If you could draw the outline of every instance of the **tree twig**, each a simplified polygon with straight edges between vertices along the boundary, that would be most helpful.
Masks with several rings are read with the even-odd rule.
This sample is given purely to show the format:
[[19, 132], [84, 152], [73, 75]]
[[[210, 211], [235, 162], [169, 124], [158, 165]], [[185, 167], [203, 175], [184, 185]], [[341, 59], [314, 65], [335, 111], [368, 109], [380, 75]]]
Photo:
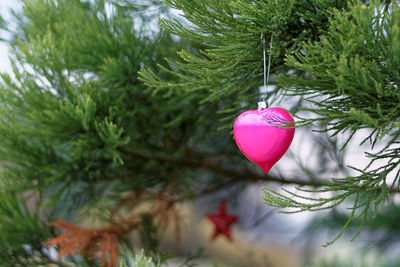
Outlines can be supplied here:
[[[222, 167], [220, 163], [215, 163], [212, 161], [208, 160], [207, 156], [201, 155], [194, 153], [192, 158], [180, 158], [168, 157], [160, 155], [149, 155], [124, 148], [119, 148], [119, 151], [125, 154], [129, 154], [136, 157], [146, 160], [155, 160], [161, 163], [167, 163], [179, 166], [183, 168], [196, 169], [201, 169], [210, 171], [216, 174], [230, 179], [235, 182], [267, 182], [291, 185], [317, 187], [321, 187], [329, 185], [338, 185], [328, 181], [320, 182], [316, 180], [299, 178], [287, 179], [281, 177], [277, 177], [269, 174], [263, 174], [254, 172], [247, 169], [234, 169]], [[400, 189], [390, 189], [389, 193], [400, 193]]]

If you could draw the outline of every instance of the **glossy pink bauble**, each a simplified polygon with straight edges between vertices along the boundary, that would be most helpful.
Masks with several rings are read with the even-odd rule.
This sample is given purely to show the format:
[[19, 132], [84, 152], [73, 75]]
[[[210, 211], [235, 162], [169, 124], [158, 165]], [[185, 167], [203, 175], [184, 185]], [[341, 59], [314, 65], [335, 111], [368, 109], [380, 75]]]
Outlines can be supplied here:
[[284, 109], [277, 107], [265, 108], [267, 109], [260, 108], [257, 110], [250, 110], [243, 113], [237, 118], [234, 124], [234, 134], [235, 140], [239, 148], [248, 159], [255, 163], [265, 171], [265, 173], [268, 173], [272, 166], [282, 157], [289, 147], [294, 136], [295, 130], [294, 128], [282, 128], [282, 126], [292, 126], [291, 122], [294, 122], [292, 116]]

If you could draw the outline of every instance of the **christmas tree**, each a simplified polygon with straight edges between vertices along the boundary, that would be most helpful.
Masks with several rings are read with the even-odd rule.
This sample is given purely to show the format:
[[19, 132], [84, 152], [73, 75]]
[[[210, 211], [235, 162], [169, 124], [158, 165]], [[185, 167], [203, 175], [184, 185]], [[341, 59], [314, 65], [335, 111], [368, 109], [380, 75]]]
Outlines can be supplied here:
[[[158, 230], [174, 221], [179, 238], [180, 204], [211, 195], [222, 195], [229, 200], [251, 183], [266, 182], [263, 202], [284, 212], [320, 211], [350, 205], [337, 235], [328, 245], [341, 236], [349, 226], [358, 225], [353, 237], [358, 235], [374, 214], [399, 190], [398, 148], [399, 78], [400, 8], [396, 1], [270, 0], [245, 1], [241, 0], [167, 0], [163, 1], [103, 0], [90, 1], [68, 0], [24, 0], [22, 13], [14, 13], [14, 28], [1, 19], [2, 30], [8, 32], [6, 40], [11, 46], [13, 74], [1, 74], [0, 147], [1, 151], [0, 238], [0, 266], [117, 266], [122, 259], [128, 262], [135, 246], [126, 238], [129, 233], [137, 230], [148, 252], [163, 260], [157, 252]], [[233, 121], [243, 111], [253, 108], [263, 93], [258, 89], [263, 82], [263, 45], [270, 47], [272, 81], [266, 98], [270, 105], [283, 104], [296, 118], [296, 127], [314, 136], [320, 156], [315, 168], [303, 167], [297, 176], [262, 172], [242, 155], [235, 144], [232, 133]], [[380, 150], [365, 151], [370, 163], [363, 169], [353, 168], [354, 175], [346, 175], [346, 164], [341, 153], [363, 128], [369, 133], [361, 143]], [[299, 186], [297, 192], [286, 189], [286, 184]], [[144, 266], [151, 263], [143, 256], [138, 262]], [[284, 190], [273, 189], [270, 183], [279, 183]], [[226, 208], [221, 203], [220, 214], [226, 215]], [[55, 251], [62, 261], [50, 256]], [[230, 237], [227, 228], [220, 231]], [[345, 141], [339, 142], [336, 137], [344, 137]], [[238, 218], [230, 216], [230, 224]], [[181, 17], [170, 11], [178, 10]]]

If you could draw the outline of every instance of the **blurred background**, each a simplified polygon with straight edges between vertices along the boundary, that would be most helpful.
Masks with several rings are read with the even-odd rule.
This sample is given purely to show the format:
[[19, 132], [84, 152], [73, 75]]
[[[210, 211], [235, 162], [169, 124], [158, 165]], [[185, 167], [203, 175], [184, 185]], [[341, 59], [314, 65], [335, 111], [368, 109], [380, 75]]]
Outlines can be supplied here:
[[[213, 195], [197, 200], [192, 204], [184, 204], [180, 207], [184, 220], [181, 224], [181, 239], [177, 243], [172, 224], [165, 233], [161, 241], [160, 248], [166, 251], [173, 251], [174, 255], [182, 256], [169, 260], [169, 266], [181, 266], [189, 257], [192, 263], [209, 266], [214, 263], [218, 266], [275, 266], [284, 267], [317, 266], [400, 266], [398, 259], [398, 246], [400, 220], [396, 216], [400, 209], [397, 204], [399, 199], [398, 195], [386, 210], [381, 211], [382, 215], [372, 219], [371, 229], [367, 227], [356, 240], [350, 242], [355, 230], [347, 233], [335, 243], [327, 247], [321, 245], [333, 239], [340, 230], [346, 219], [345, 211], [338, 209], [326, 212], [321, 212], [317, 215], [308, 213], [288, 214], [281, 214], [262, 203], [262, 189], [265, 184], [259, 183], [250, 186], [238, 196], [236, 200], [228, 203], [228, 213], [239, 215], [239, 220], [233, 227], [233, 243], [221, 236], [214, 241], [210, 240], [213, 230], [213, 224], [206, 218], [207, 214], [216, 212], [222, 195]], [[346, 138], [342, 136], [332, 141], [324, 134], [315, 135], [308, 127], [297, 131], [289, 152], [272, 168], [272, 174], [283, 177], [297, 176], [304, 169], [319, 169], [319, 173], [329, 173], [337, 176], [354, 173], [351, 169], [345, 168], [338, 171], [337, 164], [342, 163], [360, 168], [364, 167], [368, 162], [363, 153], [368, 150], [368, 146], [360, 146], [358, 142], [368, 135], [368, 130], [360, 134], [349, 144], [347, 150], [339, 154], [335, 152], [337, 148]], [[7, 43], [0, 42], [0, 71], [13, 75], [8, 57], [10, 48]], [[9, 9], [20, 10], [20, 4], [13, 0], [0, 0], [0, 13], [4, 19], [10, 18]], [[136, 243], [140, 242], [138, 232], [129, 237]], [[269, 184], [272, 188], [279, 189], [279, 184]], [[281, 107], [292, 103], [280, 102]], [[288, 188], [296, 191], [295, 186]]]

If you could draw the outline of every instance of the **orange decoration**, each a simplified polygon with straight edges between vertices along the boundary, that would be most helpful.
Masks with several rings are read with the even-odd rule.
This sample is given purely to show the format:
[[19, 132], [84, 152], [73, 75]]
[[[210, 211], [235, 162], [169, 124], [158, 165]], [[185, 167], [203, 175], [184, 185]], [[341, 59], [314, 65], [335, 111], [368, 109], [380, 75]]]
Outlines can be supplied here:
[[104, 230], [105, 231], [89, 229], [84, 229], [73, 225], [61, 219], [56, 222], [51, 223], [48, 225], [59, 227], [66, 229], [67, 230], [56, 238], [52, 238], [46, 241], [47, 244], [52, 247], [59, 246], [58, 257], [71, 256], [77, 254], [87, 255], [92, 260], [96, 258], [101, 258], [101, 266], [114, 267], [118, 265], [118, 245], [117, 243], [118, 239], [116, 233]]

